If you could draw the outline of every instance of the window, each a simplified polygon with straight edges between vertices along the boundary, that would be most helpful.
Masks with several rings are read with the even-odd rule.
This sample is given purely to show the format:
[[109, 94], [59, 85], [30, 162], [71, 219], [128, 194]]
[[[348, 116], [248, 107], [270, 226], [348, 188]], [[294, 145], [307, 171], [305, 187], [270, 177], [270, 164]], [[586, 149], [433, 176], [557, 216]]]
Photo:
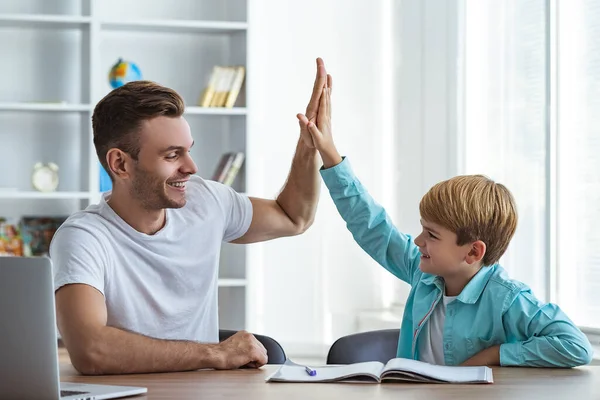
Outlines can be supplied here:
[[483, 173], [508, 186], [515, 196], [519, 212], [519, 224], [515, 237], [501, 263], [513, 277], [528, 284], [539, 298], [557, 302], [578, 325], [600, 329], [600, 3], [596, 0], [571, 0], [567, 2], [532, 0], [479, 0], [464, 2], [464, 23], [462, 28], [464, 49], [463, 105], [465, 156], [465, 173]]
[[600, 94], [600, 3], [596, 0], [571, 0], [567, 3], [561, 3], [557, 10], [558, 30], [557, 88], [558, 120], [557, 192], [558, 196], [557, 236], [558, 262], [558, 297], [560, 304], [579, 325], [600, 328]]
[[547, 298], [546, 285], [548, 260], [545, 233], [547, 228], [546, 183], [546, 124], [547, 116], [546, 19], [544, 2], [538, 0], [478, 1], [465, 1], [464, 34], [464, 114], [465, 172], [469, 174], [482, 173], [507, 186], [516, 198], [519, 215], [518, 227], [513, 240], [501, 262], [512, 277], [528, 284], [539, 298]]

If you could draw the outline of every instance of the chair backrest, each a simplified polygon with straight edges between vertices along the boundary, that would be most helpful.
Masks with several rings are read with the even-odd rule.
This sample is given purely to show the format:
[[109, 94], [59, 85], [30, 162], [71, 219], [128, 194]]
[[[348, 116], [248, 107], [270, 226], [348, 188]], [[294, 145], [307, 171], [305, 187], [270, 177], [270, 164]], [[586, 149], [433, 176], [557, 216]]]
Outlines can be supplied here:
[[385, 363], [391, 359], [396, 357], [399, 337], [399, 329], [386, 329], [359, 333], [346, 336], [340, 338], [334, 342], [329, 351], [327, 358], [327, 364], [349, 364], [370, 361], [378, 361]]
[[[267, 351], [268, 359], [267, 364], [284, 364], [286, 360], [286, 355], [282, 346], [274, 339], [268, 336], [260, 335], [253, 334], [259, 342], [261, 342]], [[219, 330], [219, 343], [227, 339], [238, 331], [233, 330]]]

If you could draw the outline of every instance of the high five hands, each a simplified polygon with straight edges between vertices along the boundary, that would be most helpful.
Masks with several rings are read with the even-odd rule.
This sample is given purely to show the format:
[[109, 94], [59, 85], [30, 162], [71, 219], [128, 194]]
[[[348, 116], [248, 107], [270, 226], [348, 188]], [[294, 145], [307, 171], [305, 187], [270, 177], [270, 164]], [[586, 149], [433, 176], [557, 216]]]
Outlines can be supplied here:
[[322, 58], [317, 58], [317, 72], [314, 84], [311, 98], [306, 110], [306, 114], [296, 114], [300, 124], [301, 138], [308, 147], [317, 149], [321, 156], [325, 168], [329, 168], [340, 163], [342, 159], [335, 146], [332, 135], [331, 122], [331, 105], [332, 79], [331, 75], [327, 74]]

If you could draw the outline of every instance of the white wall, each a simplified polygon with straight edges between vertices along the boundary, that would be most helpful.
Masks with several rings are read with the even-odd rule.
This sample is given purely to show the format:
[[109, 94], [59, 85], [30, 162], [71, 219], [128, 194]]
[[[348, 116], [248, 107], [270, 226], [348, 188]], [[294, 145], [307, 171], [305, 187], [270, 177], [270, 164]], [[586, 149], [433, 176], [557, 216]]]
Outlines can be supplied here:
[[[367, 0], [354, 1], [351, 8], [342, 0], [322, 2], [314, 0], [293, 3], [272, 0], [252, 2], [250, 8], [249, 57], [248, 104], [252, 109], [250, 120], [251, 145], [247, 167], [249, 173], [258, 173], [264, 180], [247, 189], [252, 195], [276, 196], [286, 179], [299, 131], [295, 113], [304, 111], [310, 95], [315, 72], [315, 57], [321, 56], [334, 79], [333, 102], [334, 133], [340, 151], [348, 156], [361, 179], [376, 197], [381, 193], [383, 181], [381, 172], [382, 134], [382, 93], [381, 62], [382, 58], [381, 29], [382, 12], [380, 3]], [[249, 275], [254, 276], [253, 305], [248, 315], [249, 328], [272, 335], [285, 344], [288, 351], [300, 348], [310, 351], [338, 336], [355, 330], [357, 309], [381, 307], [380, 290], [380, 270], [355, 244], [337, 213], [327, 192], [323, 191], [316, 222], [306, 234], [300, 237], [279, 240], [262, 245], [254, 253], [257, 258], [262, 251], [261, 271], [249, 271]]]
[[[453, 130], [447, 129], [454, 119], [453, 106], [445, 101], [453, 94], [454, 64], [447, 62], [449, 52], [455, 51], [446, 18], [449, 11], [444, 0], [375, 1], [354, 0], [351, 7], [343, 0], [318, 1], [308, 0], [293, 6], [288, 2], [254, 0], [250, 7], [248, 104], [252, 109], [249, 121], [251, 134], [247, 172], [259, 177], [248, 190], [254, 195], [275, 196], [285, 181], [298, 135], [295, 113], [304, 111], [314, 79], [314, 58], [324, 57], [327, 69], [334, 77], [333, 106], [334, 135], [341, 152], [349, 157], [357, 174], [375, 198], [383, 204], [400, 226], [412, 234], [418, 229], [418, 201], [430, 185], [455, 173]], [[357, 330], [357, 315], [361, 310], [380, 309], [393, 301], [401, 304], [407, 292], [406, 286], [379, 267], [354, 243], [324, 186], [316, 222], [305, 235], [251, 247], [252, 266], [248, 323], [250, 329], [274, 336], [292, 353], [323, 355], [333, 339]]]

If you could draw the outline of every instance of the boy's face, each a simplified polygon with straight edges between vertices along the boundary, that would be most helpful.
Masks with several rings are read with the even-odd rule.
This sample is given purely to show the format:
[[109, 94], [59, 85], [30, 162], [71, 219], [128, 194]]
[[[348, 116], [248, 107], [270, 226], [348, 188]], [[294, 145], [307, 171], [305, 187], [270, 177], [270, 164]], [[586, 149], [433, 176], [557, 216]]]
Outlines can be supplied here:
[[457, 235], [453, 232], [437, 224], [421, 220], [423, 231], [415, 238], [414, 242], [418, 246], [421, 253], [420, 264], [420, 268], [423, 272], [444, 277], [449, 277], [463, 274], [471, 263], [470, 255], [474, 245], [471, 242], [461, 246], [457, 245]]

